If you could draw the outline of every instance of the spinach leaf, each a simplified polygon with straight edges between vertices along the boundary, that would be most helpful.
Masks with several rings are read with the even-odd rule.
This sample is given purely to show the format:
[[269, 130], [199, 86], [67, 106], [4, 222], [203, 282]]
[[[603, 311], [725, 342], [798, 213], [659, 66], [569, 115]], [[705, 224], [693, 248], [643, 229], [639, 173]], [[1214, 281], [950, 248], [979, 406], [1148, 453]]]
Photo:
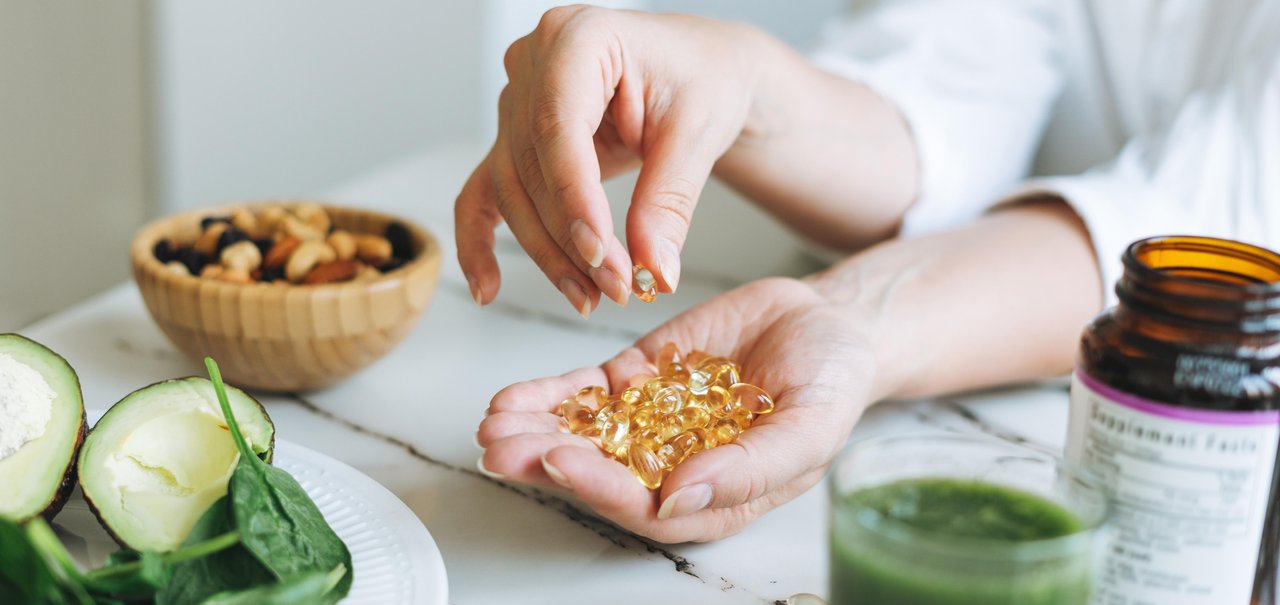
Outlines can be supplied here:
[[220, 593], [203, 602], [203, 605], [308, 605], [322, 601], [346, 574], [345, 566], [340, 565], [328, 573], [318, 572], [308, 572], [294, 577], [281, 583], [259, 587], [237, 592]]
[[240, 529], [242, 544], [280, 580], [290, 580], [295, 576], [309, 572], [324, 572], [341, 567], [344, 571], [334, 590], [320, 602], [335, 603], [349, 592], [352, 581], [350, 551], [328, 525], [316, 505], [291, 475], [262, 461], [250, 449], [234, 417], [217, 364], [212, 358], [206, 358], [205, 363], [229, 429], [240, 453], [239, 461], [230, 481], [229, 493], [235, 526]]
[[0, 603], [48, 604], [52, 605], [74, 602], [65, 599], [61, 586], [21, 527], [11, 520], [0, 517]]
[[[156, 605], [190, 605], [222, 592], [240, 590], [273, 582], [276, 578], [241, 544], [236, 544], [208, 555], [176, 562], [169, 581], [156, 595]], [[197, 521], [188, 535], [180, 552], [188, 547], [206, 543], [235, 530], [228, 497], [224, 496], [213, 503]]]

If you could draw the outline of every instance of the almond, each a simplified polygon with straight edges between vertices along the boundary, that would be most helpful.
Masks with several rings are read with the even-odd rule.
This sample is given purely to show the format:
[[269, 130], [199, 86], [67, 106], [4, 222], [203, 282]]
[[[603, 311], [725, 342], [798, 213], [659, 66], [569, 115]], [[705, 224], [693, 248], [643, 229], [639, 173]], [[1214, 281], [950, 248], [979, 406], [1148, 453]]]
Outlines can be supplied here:
[[360, 265], [355, 260], [337, 260], [316, 265], [307, 275], [303, 281], [304, 284], [319, 284], [343, 282], [353, 279], [359, 272]]
[[301, 243], [300, 239], [290, 236], [282, 239], [275, 243], [269, 250], [261, 265], [268, 268], [276, 268], [284, 266]]

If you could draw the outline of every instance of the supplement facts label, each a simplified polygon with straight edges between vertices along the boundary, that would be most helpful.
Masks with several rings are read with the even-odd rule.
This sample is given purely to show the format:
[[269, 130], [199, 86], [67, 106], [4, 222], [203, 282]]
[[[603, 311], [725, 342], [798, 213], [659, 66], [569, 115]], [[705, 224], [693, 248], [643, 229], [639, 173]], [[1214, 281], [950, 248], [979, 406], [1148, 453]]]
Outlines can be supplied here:
[[1077, 371], [1072, 384], [1067, 457], [1100, 475], [1112, 492], [1112, 539], [1102, 560], [1093, 605], [1224, 605], [1249, 603], [1280, 433], [1280, 412], [1220, 412], [1165, 405], [1117, 392]]

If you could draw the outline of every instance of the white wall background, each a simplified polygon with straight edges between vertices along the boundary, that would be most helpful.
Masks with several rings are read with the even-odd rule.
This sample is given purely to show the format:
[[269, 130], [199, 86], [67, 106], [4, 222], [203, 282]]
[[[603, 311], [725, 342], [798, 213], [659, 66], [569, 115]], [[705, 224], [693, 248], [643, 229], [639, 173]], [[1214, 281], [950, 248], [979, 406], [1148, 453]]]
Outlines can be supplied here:
[[[315, 195], [416, 149], [492, 137], [497, 93], [505, 81], [500, 58], [510, 41], [530, 30], [545, 9], [560, 3], [547, 0], [271, 0], [117, 0], [89, 3], [66, 0], [0, 0], [0, 276], [0, 329], [13, 329], [126, 278], [126, 244], [145, 216], [236, 199]], [[811, 43], [822, 21], [840, 10], [845, 0], [602, 0], [605, 5], [697, 13], [753, 22], [803, 50]], [[43, 249], [38, 266], [22, 255], [30, 249]]]

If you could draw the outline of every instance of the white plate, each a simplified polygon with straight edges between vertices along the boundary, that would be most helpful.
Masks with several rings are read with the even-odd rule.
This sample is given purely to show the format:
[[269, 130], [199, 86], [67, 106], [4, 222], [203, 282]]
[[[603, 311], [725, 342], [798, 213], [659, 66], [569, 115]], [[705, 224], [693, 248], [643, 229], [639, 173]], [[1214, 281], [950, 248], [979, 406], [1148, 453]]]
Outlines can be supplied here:
[[[354, 583], [343, 605], [447, 605], [447, 577], [441, 553], [425, 527], [413, 512], [383, 486], [348, 465], [302, 446], [277, 440], [273, 463], [293, 475], [316, 503], [327, 521], [348, 547], [353, 559]], [[102, 565], [108, 554], [119, 549], [97, 522], [77, 488], [53, 524], [72, 554], [86, 568]]]

